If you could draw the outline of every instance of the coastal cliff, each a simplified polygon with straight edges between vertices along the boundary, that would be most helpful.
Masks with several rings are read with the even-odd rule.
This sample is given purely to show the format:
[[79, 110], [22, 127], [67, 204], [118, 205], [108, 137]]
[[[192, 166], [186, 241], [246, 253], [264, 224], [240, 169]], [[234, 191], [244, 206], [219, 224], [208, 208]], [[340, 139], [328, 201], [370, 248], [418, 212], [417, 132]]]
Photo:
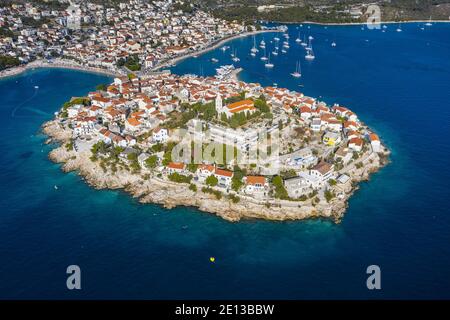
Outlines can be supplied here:
[[99, 164], [90, 159], [90, 151], [78, 152], [68, 149], [65, 145], [71, 141], [71, 131], [61, 127], [57, 120], [46, 122], [42, 127], [42, 131], [50, 138], [46, 141], [60, 144], [49, 153], [49, 159], [57, 163], [61, 163], [63, 172], [76, 171], [88, 184], [97, 189], [122, 189], [136, 198], [142, 203], [152, 203], [161, 205], [165, 208], [169, 209], [179, 206], [188, 206], [197, 208], [202, 211], [215, 214], [229, 221], [234, 222], [244, 219], [261, 219], [277, 221], [290, 220], [298, 220], [314, 218], [326, 218], [338, 223], [342, 218], [348, 206], [347, 201], [357, 189], [358, 182], [369, 180], [371, 174], [376, 172], [387, 163], [387, 157], [390, 152], [385, 149], [382, 158], [374, 152], [360, 161], [364, 162], [364, 167], [351, 169], [352, 185], [346, 189], [343, 197], [333, 199], [329, 202], [322, 201], [313, 204], [311, 200], [303, 201], [273, 200], [260, 202], [250, 197], [241, 196], [241, 202], [233, 203], [228, 197], [217, 199], [212, 195], [199, 190], [195, 192], [189, 189], [189, 184], [177, 183], [154, 177], [145, 177], [140, 174], [134, 174], [125, 170], [119, 170], [114, 173], [108, 170], [104, 171]]

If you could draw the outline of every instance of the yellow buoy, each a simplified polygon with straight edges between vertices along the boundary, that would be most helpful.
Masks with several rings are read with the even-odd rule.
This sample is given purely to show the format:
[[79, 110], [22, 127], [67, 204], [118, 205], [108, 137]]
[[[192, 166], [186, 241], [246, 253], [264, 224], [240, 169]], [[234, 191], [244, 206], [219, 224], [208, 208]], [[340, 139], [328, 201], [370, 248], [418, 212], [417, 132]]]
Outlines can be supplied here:
[[215, 257], [210, 257], [210, 261], [214, 263], [215, 261]]

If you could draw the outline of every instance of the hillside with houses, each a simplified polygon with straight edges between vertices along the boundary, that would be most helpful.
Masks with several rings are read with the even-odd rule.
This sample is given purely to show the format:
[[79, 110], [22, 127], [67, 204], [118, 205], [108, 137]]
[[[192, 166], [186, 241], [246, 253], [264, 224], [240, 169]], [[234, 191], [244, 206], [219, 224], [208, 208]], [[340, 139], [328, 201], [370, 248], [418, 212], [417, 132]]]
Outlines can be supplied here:
[[359, 181], [364, 180], [386, 163], [389, 152], [376, 133], [366, 126], [349, 108], [336, 104], [331, 106], [312, 97], [283, 88], [263, 87], [257, 83], [247, 83], [231, 78], [180, 76], [164, 73], [142, 77], [128, 76], [114, 78], [114, 82], [84, 97], [75, 97], [63, 105], [55, 119], [44, 125], [44, 132], [62, 145], [50, 154], [52, 160], [64, 163], [63, 170], [77, 170], [93, 185], [100, 188], [124, 188], [145, 202], [161, 203], [168, 207], [179, 205], [192, 205], [234, 221], [244, 217], [255, 217], [280, 220], [322, 216], [339, 220], [345, 210], [347, 200], [357, 187]]

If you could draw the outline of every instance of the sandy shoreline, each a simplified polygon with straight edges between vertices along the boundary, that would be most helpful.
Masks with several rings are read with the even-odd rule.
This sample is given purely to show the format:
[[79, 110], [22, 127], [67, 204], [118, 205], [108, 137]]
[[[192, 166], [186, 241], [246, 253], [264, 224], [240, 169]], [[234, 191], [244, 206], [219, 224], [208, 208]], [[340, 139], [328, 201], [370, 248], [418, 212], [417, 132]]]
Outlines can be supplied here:
[[81, 71], [86, 72], [102, 74], [114, 77], [122, 75], [109, 70], [99, 68], [77, 65], [73, 64], [71, 61], [61, 60], [54, 62], [50, 63], [42, 60], [37, 60], [22, 66], [20, 66], [4, 70], [0, 72], [0, 79], [16, 76], [29, 70], [41, 68], [51, 68], [68, 69]]

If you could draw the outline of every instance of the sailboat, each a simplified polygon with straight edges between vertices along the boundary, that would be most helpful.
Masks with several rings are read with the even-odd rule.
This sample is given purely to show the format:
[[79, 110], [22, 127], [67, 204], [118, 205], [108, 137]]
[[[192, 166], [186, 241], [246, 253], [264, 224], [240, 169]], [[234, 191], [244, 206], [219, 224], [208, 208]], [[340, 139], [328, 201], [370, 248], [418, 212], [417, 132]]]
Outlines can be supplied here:
[[300, 65], [300, 61], [298, 61], [296, 65], [296, 67], [295, 72], [291, 73], [291, 75], [295, 78], [300, 78], [301, 76]]
[[432, 26], [433, 24], [431, 22], [432, 20], [430, 15], [429, 23], [428, 21], [425, 25], [426, 26]]
[[305, 49], [308, 51], [311, 51], [312, 49], [312, 42], [310, 41], [312, 41], [310, 37], [309, 40], [308, 44]]
[[280, 38], [278, 37], [274, 37], [275, 42], [276, 41], [280, 41]]
[[260, 51], [256, 48], [256, 40], [254, 36], [253, 38], [254, 42], [253, 46], [251, 50], [251, 53], [255, 54]]
[[301, 44], [304, 48], [305, 47], [307, 46], [306, 35], [305, 35], [303, 40]]
[[235, 50], [235, 52], [233, 56], [232, 61], [237, 62], [241, 61], [240, 60], [237, 56], [237, 50]]
[[273, 51], [272, 52], [273, 55], [278, 56], [278, 47], [275, 47], [275, 50]]
[[284, 43], [283, 41], [283, 48], [288, 49], [290, 48], [289, 44], [286, 40]]
[[336, 47], [337, 45], [335, 41], [333, 41], [331, 45], [332, 47]]
[[298, 35], [298, 36], [295, 41], [297, 43], [301, 43], [302, 41], [300, 35], [300, 31]]
[[267, 61], [268, 59], [266, 56], [266, 52], [264, 48], [264, 54], [260, 59], [263, 61]]
[[269, 56], [267, 63], [265, 63], [265, 67], [268, 68], [273, 68], [274, 66], [274, 64], [270, 62], [270, 53]]
[[402, 32], [401, 23], [399, 23], [398, 28], [395, 30], [398, 32]]
[[265, 46], [265, 42], [263, 39], [260, 43], [260, 48], [263, 48], [264, 50]]
[[312, 50], [308, 50], [306, 55], [305, 58], [305, 59], [310, 60], [314, 60], [315, 58], [315, 56]]
[[310, 40], [310, 45], [308, 49], [307, 48], [307, 53], [305, 57], [306, 60], [314, 60], [315, 58], [315, 57], [312, 47], [311, 41]]

